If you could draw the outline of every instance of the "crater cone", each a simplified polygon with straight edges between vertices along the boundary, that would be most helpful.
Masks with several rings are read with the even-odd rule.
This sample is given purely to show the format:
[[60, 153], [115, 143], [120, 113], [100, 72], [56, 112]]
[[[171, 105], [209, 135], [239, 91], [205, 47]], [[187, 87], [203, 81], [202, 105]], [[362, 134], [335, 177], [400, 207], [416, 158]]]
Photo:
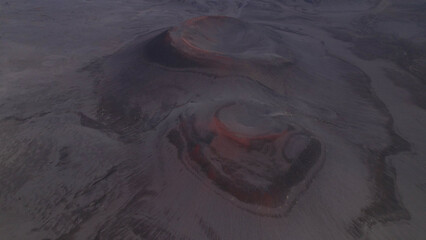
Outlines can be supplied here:
[[276, 53], [275, 47], [276, 43], [271, 39], [267, 32], [259, 27], [232, 17], [220, 16], [204, 16], [187, 20], [180, 25], [172, 28], [151, 41], [147, 46], [147, 54], [150, 59], [161, 64], [172, 67], [209, 66], [218, 66], [241, 67], [248, 66], [251, 64], [256, 64], [277, 66], [292, 63], [290, 54], [283, 56]]
[[[187, 155], [183, 159], [192, 172], [209, 180], [222, 190], [237, 199], [243, 204], [257, 205], [256, 212], [263, 208], [270, 209], [288, 207], [307, 186], [314, 175], [319, 169], [323, 160], [323, 147], [321, 142], [304, 129], [291, 122], [285, 115], [279, 115], [271, 108], [260, 104], [235, 102], [213, 107], [208, 114], [196, 112], [192, 115], [187, 117], [181, 125], [180, 131], [186, 146]], [[182, 142], [173, 139], [172, 142]]]

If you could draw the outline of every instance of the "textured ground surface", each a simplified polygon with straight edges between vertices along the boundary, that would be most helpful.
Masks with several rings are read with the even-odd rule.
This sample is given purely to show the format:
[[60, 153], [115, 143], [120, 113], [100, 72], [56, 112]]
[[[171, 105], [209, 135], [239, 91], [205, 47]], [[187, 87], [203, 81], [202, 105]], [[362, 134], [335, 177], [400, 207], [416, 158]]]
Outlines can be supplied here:
[[215, 0], [76, 0], [72, 1], [34, 0], [0, 1], [0, 239], [208, 239], [290, 239], [295, 240], [364, 239], [369, 240], [400, 239], [421, 240], [426, 238], [426, 42], [426, 2], [419, 0]]

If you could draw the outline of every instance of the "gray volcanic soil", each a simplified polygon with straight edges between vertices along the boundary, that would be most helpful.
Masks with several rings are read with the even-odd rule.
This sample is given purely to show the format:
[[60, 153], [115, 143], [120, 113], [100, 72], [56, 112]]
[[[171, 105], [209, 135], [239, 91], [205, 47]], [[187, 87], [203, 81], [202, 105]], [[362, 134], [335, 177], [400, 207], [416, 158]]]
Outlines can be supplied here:
[[420, 240], [426, 237], [426, 75], [426, 2], [418, 0], [297, 0], [291, 1], [221, 0], [215, 1], [149, 0], [1, 1], [0, 11], [0, 239], [302, 239], [401, 239]]

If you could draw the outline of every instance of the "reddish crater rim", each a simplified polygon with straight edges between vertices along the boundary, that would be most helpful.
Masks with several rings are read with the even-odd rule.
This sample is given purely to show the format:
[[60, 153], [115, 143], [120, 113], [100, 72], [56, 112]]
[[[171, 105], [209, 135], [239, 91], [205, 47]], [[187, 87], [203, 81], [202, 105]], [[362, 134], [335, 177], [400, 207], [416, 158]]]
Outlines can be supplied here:
[[[247, 24], [235, 18], [224, 16], [202, 16], [187, 20], [180, 26], [172, 28], [169, 32], [171, 39], [171, 43], [176, 46], [182, 44], [189, 48], [202, 53], [217, 54], [227, 54], [213, 48], [221, 44], [226, 45], [226, 42], [219, 42], [226, 34], [233, 35], [231, 31], [225, 31], [232, 28], [239, 27], [247, 28]], [[205, 44], [209, 44], [210, 48]], [[216, 29], [210, 29], [214, 27]]]
[[287, 63], [291, 62], [291, 56], [285, 59], [281, 56], [275, 53], [274, 44], [265, 34], [262, 30], [238, 19], [225, 16], [203, 16], [187, 20], [182, 24], [169, 30], [167, 33], [170, 45], [184, 56], [188, 58], [200, 61], [204, 61], [219, 62], [225, 64], [244, 64], [248, 61], [257, 60], [264, 62], [276, 64]]
[[251, 136], [247, 134], [236, 132], [231, 130], [220, 120], [215, 116], [212, 121], [211, 126], [212, 130], [217, 134], [228, 138], [245, 146], [249, 146], [251, 141], [256, 140], [274, 140], [280, 137], [284, 136], [288, 133], [287, 130], [277, 133], [265, 134], [263, 135]]
[[260, 106], [254, 107], [243, 104], [233, 104], [221, 108], [216, 111], [210, 124], [210, 129], [217, 134], [228, 138], [243, 145], [249, 145], [251, 141], [256, 140], [271, 140], [271, 141], [289, 134], [289, 125], [285, 124], [278, 120], [273, 119], [260, 109]]

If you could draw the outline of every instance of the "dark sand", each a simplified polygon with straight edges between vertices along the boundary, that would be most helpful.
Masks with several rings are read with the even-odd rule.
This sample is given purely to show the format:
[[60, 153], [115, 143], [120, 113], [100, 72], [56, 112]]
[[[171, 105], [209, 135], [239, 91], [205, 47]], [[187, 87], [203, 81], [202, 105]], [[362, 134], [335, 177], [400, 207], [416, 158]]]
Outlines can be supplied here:
[[143, 0], [8, 1], [0, 0], [0, 239], [203, 239], [212, 240], [245, 239], [337, 240], [354, 239], [377, 240], [393, 239], [422, 240], [426, 237], [426, 2], [418, 0], [284, 0], [278, 1], [232, 0], [164, 0], [153, 1]]

